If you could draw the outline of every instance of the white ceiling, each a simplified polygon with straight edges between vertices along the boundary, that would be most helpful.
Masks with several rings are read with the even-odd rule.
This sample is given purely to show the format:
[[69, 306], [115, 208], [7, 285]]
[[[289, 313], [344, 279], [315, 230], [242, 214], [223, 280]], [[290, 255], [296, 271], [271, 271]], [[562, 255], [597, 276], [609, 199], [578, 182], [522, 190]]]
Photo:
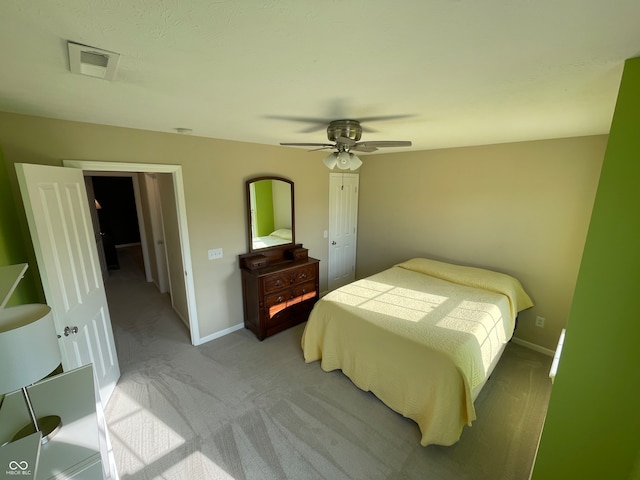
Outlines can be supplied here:
[[[365, 123], [364, 140], [412, 140], [414, 150], [607, 133], [610, 125], [624, 60], [640, 55], [640, 0], [324, 0], [2, 0], [0, 7], [0, 107], [2, 111], [173, 133], [177, 127], [193, 129], [193, 135], [268, 144], [326, 141], [325, 125], [320, 124], [315, 132], [307, 132], [313, 124], [274, 117], [334, 119], [403, 115], [407, 117]], [[69, 73], [67, 40], [121, 53], [118, 69], [113, 82]]]

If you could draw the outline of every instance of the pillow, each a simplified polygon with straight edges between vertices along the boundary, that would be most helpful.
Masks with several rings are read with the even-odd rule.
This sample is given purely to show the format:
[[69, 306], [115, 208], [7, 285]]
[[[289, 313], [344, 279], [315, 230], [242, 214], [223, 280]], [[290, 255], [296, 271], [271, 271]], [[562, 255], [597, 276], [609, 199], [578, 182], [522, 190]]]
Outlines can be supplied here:
[[421, 258], [415, 258], [396, 265], [396, 266], [467, 286], [488, 290], [506, 295], [509, 300], [512, 314], [514, 319], [519, 311], [532, 307], [533, 303], [517, 279], [506, 274], [480, 268], [450, 264], [429, 259]]
[[270, 234], [270, 236], [280, 238], [286, 240], [292, 240], [292, 230], [290, 229], [278, 229], [276, 230]]

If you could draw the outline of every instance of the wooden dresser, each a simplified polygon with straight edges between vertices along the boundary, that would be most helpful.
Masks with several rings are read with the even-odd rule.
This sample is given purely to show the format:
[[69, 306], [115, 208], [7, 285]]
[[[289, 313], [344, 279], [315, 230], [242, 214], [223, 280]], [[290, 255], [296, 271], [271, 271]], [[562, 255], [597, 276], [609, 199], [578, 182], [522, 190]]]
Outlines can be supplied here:
[[319, 296], [319, 260], [308, 257], [306, 251], [301, 244], [278, 247], [261, 252], [240, 255], [240, 263], [242, 279], [243, 302], [245, 327], [250, 330], [261, 340], [307, 320], [309, 314]]

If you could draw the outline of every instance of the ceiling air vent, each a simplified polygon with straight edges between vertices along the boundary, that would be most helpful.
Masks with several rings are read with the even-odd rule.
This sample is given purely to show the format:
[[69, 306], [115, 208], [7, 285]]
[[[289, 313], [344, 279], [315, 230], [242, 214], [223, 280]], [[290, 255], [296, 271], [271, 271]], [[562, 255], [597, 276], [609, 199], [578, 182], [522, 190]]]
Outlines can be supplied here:
[[117, 53], [108, 51], [85, 45], [75, 43], [68, 41], [70, 71], [74, 73], [90, 76], [107, 80], [113, 80], [115, 76], [116, 70], [120, 55]]

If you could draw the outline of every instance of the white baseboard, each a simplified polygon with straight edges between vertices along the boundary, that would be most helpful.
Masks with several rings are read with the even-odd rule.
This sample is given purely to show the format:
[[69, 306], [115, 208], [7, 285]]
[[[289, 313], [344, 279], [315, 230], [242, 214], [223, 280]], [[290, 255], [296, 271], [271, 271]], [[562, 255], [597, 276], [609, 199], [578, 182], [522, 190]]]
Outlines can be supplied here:
[[220, 331], [214, 333], [205, 337], [201, 337], [196, 345], [201, 345], [208, 342], [224, 336], [241, 329], [244, 328], [244, 322]]
[[516, 337], [512, 337], [512, 341], [515, 343], [539, 352], [554, 358], [555, 351], [538, 345], [518, 338]]

